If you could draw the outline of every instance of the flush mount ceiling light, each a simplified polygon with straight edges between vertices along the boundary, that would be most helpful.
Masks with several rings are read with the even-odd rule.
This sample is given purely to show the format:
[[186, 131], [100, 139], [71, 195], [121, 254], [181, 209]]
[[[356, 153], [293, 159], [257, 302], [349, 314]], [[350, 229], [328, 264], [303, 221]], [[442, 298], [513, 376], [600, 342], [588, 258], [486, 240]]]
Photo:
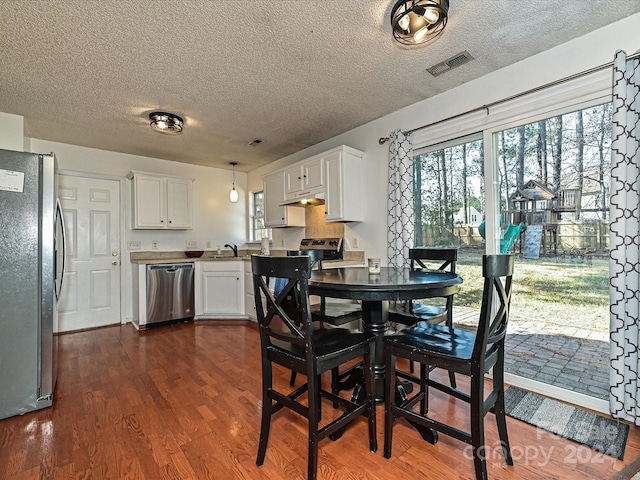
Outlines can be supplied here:
[[183, 129], [183, 119], [175, 114], [157, 111], [149, 114], [150, 124], [152, 129], [158, 132], [166, 134], [180, 134]]
[[449, 4], [449, 0], [399, 0], [395, 4], [391, 12], [391, 22], [393, 33], [395, 40], [404, 45], [417, 45], [426, 43], [436, 38], [444, 29], [447, 23]]
[[229, 196], [230, 200], [233, 204], [237, 202], [239, 197], [238, 192], [235, 188], [235, 166], [239, 163], [235, 162], [229, 162], [232, 166], [233, 172], [232, 189], [230, 192]]

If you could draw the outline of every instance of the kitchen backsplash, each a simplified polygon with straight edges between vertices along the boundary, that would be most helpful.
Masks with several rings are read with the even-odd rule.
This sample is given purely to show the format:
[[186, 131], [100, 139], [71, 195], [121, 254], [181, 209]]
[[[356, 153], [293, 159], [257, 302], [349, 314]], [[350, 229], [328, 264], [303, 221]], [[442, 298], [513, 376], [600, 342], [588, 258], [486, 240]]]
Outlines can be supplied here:
[[305, 207], [305, 238], [344, 238], [345, 232], [345, 227], [343, 223], [337, 222], [325, 222], [325, 205], [318, 205]]

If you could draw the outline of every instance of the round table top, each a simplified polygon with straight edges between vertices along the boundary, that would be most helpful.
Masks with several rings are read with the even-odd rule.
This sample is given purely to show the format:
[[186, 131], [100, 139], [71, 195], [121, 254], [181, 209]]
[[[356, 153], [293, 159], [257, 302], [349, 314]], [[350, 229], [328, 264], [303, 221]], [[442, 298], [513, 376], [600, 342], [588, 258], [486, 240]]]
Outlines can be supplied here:
[[407, 267], [382, 267], [380, 274], [370, 274], [367, 267], [350, 267], [348, 268], [324, 269], [320, 271], [313, 271], [309, 281], [310, 293], [339, 298], [358, 299], [367, 301], [402, 300], [446, 296], [456, 292], [463, 280], [459, 275], [449, 272], [412, 270]]

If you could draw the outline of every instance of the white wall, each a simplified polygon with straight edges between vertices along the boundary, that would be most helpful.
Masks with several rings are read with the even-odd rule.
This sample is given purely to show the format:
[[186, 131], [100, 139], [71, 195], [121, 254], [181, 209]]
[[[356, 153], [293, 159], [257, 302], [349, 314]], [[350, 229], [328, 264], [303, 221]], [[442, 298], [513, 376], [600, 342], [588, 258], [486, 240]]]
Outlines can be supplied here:
[[[248, 174], [247, 187], [249, 191], [261, 190], [263, 175], [310, 156], [342, 144], [365, 151], [366, 175], [362, 176], [365, 183], [363, 198], [364, 222], [347, 224], [345, 235], [348, 241], [357, 234], [366, 256], [386, 257], [386, 220], [388, 144], [379, 145], [378, 140], [396, 129], [408, 130], [468, 111], [568, 76], [611, 62], [617, 50], [624, 49], [629, 55], [640, 48], [640, 13], [632, 16], [572, 41], [434, 97], [415, 104], [253, 171]], [[273, 244], [279, 246], [283, 238], [287, 243], [297, 236], [296, 229], [274, 229]], [[402, 88], [402, 80], [399, 76], [398, 88]], [[456, 75], [454, 70], [449, 75]]]

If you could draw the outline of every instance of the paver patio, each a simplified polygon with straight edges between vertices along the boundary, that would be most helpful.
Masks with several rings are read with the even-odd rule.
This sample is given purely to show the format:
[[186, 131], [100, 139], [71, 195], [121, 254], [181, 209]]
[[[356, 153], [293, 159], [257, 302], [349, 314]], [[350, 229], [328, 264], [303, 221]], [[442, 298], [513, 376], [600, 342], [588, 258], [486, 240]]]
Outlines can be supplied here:
[[[609, 333], [599, 332], [574, 328], [565, 328], [546, 324], [538, 320], [532, 321], [512, 317], [509, 321], [506, 343], [505, 371], [509, 373], [588, 395], [603, 400], [609, 400]], [[478, 309], [459, 306], [454, 306], [454, 325], [476, 325], [479, 315]]]

